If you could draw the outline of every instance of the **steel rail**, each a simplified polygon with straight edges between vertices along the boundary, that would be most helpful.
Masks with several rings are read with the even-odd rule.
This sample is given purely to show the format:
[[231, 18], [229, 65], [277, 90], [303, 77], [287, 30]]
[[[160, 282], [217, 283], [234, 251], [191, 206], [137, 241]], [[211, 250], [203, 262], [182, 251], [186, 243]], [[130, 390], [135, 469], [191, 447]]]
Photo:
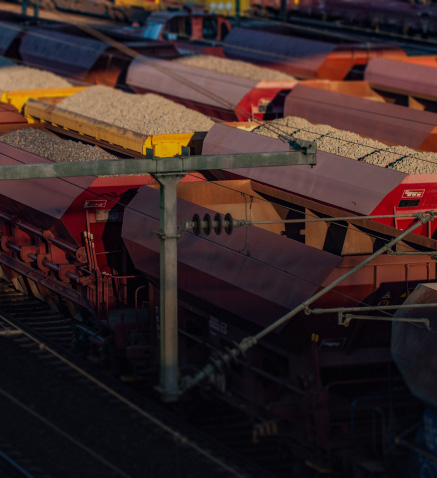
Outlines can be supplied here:
[[395, 245], [424, 224], [434, 220], [434, 210], [427, 213], [420, 213], [420, 216], [416, 219], [416, 223], [401, 234], [386, 244], [377, 251], [369, 256], [356, 266], [332, 282], [327, 286], [264, 329], [254, 336], [250, 336], [245, 338], [233, 348], [228, 350], [220, 356], [211, 358], [209, 363], [200, 371], [194, 376], [187, 376], [182, 379], [180, 389], [181, 393], [191, 388], [210, 376], [218, 369], [222, 369], [228, 365], [240, 355], [244, 355], [246, 351], [258, 343], [257, 342], [276, 329], [287, 322], [299, 313], [308, 309], [310, 305], [325, 295], [334, 288], [373, 260], [389, 250]]
[[36, 478], [36, 475], [30, 473], [24, 468], [15, 460], [11, 458], [11, 457], [1, 450], [0, 451], [0, 461], [2, 461], [7, 464], [5, 465], [13, 471], [15, 477], [17, 473], [18, 473], [20, 477], [27, 478]]
[[[170, 435], [176, 440], [185, 446], [189, 447], [212, 462], [216, 464], [231, 475], [240, 478], [247, 478], [246, 476], [225, 463], [208, 450], [197, 444], [191, 440], [149, 413], [86, 371], [59, 353], [48, 345], [41, 339], [36, 337], [17, 321], [4, 313], [0, 311], [0, 316], [1, 320], [7, 323], [38, 345], [40, 349], [49, 353], [103, 390], [165, 432]], [[119, 470], [119, 473], [123, 476], [128, 476]], [[0, 388], [0, 393], [4, 393]]]
[[[0, 388], [0, 394], [41, 422], [81, 449], [102, 463], [123, 478], [132, 478], [131, 475], [127, 474], [104, 458], [76, 439], [52, 423], [47, 419], [8, 393], [4, 389]], [[28, 476], [32, 478], [32, 475]]]

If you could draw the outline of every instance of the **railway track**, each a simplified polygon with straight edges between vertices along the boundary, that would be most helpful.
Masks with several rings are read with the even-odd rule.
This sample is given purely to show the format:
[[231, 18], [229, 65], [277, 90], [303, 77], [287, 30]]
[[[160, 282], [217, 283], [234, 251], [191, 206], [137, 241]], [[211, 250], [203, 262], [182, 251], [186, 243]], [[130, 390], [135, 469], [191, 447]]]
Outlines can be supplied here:
[[[72, 395], [79, 384], [94, 396], [93, 400], [101, 401], [103, 407], [117, 408], [114, 416], [124, 409], [124, 433], [130, 436], [130, 428], [148, 428], [152, 419], [154, 428], [171, 435], [173, 443], [176, 447], [176, 455], [181, 453], [194, 455], [199, 462], [202, 473], [207, 471], [212, 476], [228, 476], [249, 477], [262, 476], [266, 478], [293, 476], [294, 465], [286, 455], [284, 445], [278, 440], [267, 440], [257, 443], [253, 441], [251, 420], [246, 415], [223, 403], [199, 397], [186, 410], [179, 405], [173, 409], [164, 408], [154, 397], [153, 391], [148, 390], [147, 397], [142, 386], [139, 392], [95, 370], [72, 355], [68, 350], [73, 337], [70, 327], [72, 320], [50, 310], [47, 304], [31, 298], [16, 290], [11, 283], [0, 282], [0, 320], [3, 349], [6, 337], [10, 345], [24, 349], [27, 357], [37, 357], [38, 369], [43, 368], [46, 379], [40, 378], [46, 384], [49, 376], [56, 375], [57, 379], [70, 384]], [[71, 425], [65, 424], [66, 431], [61, 432], [53, 420], [47, 420], [50, 424], [44, 423], [41, 413], [40, 424], [62, 434], [64, 439], [96, 460], [116, 476], [120, 472], [132, 477], [145, 475], [131, 473], [105, 457], [102, 449], [94, 450], [83, 437], [78, 439], [76, 432], [69, 429]], [[2, 381], [0, 376], [0, 401], [11, 394], [1, 387]], [[189, 464], [187, 469], [181, 476], [197, 476]], [[98, 429], [98, 423], [91, 419], [90, 425]], [[161, 459], [166, 460], [167, 448]], [[13, 398], [21, 403], [23, 397]], [[171, 476], [166, 474], [149, 476]], [[23, 384], [28, 381], [23, 376]], [[22, 411], [27, 409], [23, 403]]]
[[0, 436], [0, 475], [4, 478], [52, 478], [51, 474], [45, 472], [40, 469], [33, 466], [29, 462], [19, 451], [13, 449], [7, 442], [3, 441]]

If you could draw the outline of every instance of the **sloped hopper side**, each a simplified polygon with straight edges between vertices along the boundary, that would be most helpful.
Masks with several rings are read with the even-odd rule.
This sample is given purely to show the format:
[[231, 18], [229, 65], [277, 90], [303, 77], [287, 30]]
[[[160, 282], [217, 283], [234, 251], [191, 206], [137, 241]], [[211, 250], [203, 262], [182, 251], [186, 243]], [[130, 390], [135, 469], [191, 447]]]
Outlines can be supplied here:
[[22, 31], [21, 27], [15, 24], [4, 22], [0, 22], [0, 55], [4, 55], [15, 39]]
[[[245, 79], [169, 61], [147, 58], [147, 60], [135, 60], [129, 65], [126, 80], [126, 84], [138, 93], [152, 92], [163, 95], [182, 104], [212, 117], [229, 121], [235, 121], [237, 107], [244, 97], [254, 89], [258, 82], [254, 80]], [[193, 84], [197, 85], [197, 88], [193, 88]]]
[[236, 27], [228, 34], [224, 42], [224, 53], [229, 58], [252, 62], [273, 68], [301, 77], [315, 77], [318, 69], [327, 58], [329, 54], [337, 48], [337, 44], [306, 39], [246, 28]]
[[[437, 407], [437, 340], [436, 336], [437, 324], [436, 309], [404, 309], [396, 312], [395, 317], [422, 318], [429, 318], [432, 331], [428, 331], [423, 324], [401, 322], [394, 322], [392, 329], [392, 341], [391, 350], [393, 358], [400, 370], [413, 394], [417, 397], [433, 407]], [[437, 303], [437, 283], [420, 284], [410, 295], [403, 304]]]
[[417, 96], [423, 98], [436, 99], [437, 93], [435, 86], [437, 82], [437, 69], [433, 67], [403, 62], [390, 59], [380, 58], [373, 58], [369, 63], [365, 71], [365, 79], [375, 87], [388, 91], [401, 92], [408, 95]]
[[79, 79], [84, 78], [89, 71], [108, 47], [108, 45], [100, 41], [92, 39], [84, 38], [52, 31], [48, 33], [44, 30], [34, 28], [24, 35], [20, 47], [20, 53], [25, 62], [33, 66], [41, 67], [49, 70], [56, 74], [71, 76]]
[[[207, 237], [203, 232], [198, 236], [190, 232], [184, 233], [178, 242], [178, 289], [191, 298], [200, 300], [262, 326], [267, 325], [312, 295], [333, 269], [340, 264], [341, 258], [286, 238], [276, 233], [256, 227], [236, 228], [230, 236], [225, 233], [217, 235], [213, 232]], [[160, 242], [157, 232], [160, 228], [159, 219], [159, 191], [148, 187], [143, 187], [125, 210], [122, 237], [136, 268], [153, 279], [159, 280], [159, 254]], [[233, 205], [229, 197], [224, 201], [218, 201], [214, 198], [209, 209], [178, 198], [178, 222], [189, 220], [197, 213], [202, 217], [207, 212], [214, 218], [216, 211], [227, 210], [233, 214]], [[215, 188], [215, 194], [220, 195], [220, 187], [211, 183], [210, 188]], [[204, 187], [198, 184], [184, 185], [188, 188]], [[241, 198], [241, 194], [236, 191], [235, 196]], [[188, 194], [191, 200], [196, 194]], [[204, 193], [198, 198], [203, 201]]]
[[[304, 165], [300, 166], [269, 167], [259, 168], [244, 168], [221, 171], [213, 171], [216, 177], [222, 179], [226, 177], [244, 177], [262, 183], [359, 214], [368, 215], [379, 205], [390, 192], [402, 182], [407, 174], [375, 166], [321, 151], [317, 151], [317, 164], [312, 168]], [[284, 151], [289, 150], [289, 146], [282, 141], [220, 124], [216, 124], [208, 132], [204, 142], [202, 151], [202, 155]]]
[[[1, 180], [0, 187], [1, 213], [16, 217], [28, 224], [43, 230], [50, 230], [58, 238], [74, 243], [71, 233], [63, 223], [64, 215], [79, 195], [90, 186], [96, 178], [92, 176], [80, 177], [64, 179], [60, 178], [31, 179], [21, 180]], [[51, 161], [9, 145], [0, 142], [0, 165], [34, 164], [45, 163], [51, 163]]]
[[340, 93], [310, 87], [300, 84], [295, 87], [291, 93], [286, 97], [284, 105], [284, 116], [298, 116], [314, 124], [326, 124], [335, 128], [352, 132], [367, 137], [377, 139], [384, 142], [403, 145], [417, 149], [421, 149], [421, 145], [432, 132], [437, 122], [437, 114], [429, 112], [416, 110], [399, 105], [377, 102]]

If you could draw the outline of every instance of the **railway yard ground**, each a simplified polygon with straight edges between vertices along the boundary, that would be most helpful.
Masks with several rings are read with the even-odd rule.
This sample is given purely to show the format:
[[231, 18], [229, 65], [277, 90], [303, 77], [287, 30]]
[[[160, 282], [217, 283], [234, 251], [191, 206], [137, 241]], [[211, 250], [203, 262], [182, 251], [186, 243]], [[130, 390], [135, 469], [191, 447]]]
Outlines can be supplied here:
[[[231, 458], [220, 456], [222, 445], [199, 434], [195, 438], [188, 435], [190, 426], [182, 416], [164, 409], [133, 392], [124, 390], [124, 403], [119, 399], [120, 384], [100, 373], [95, 373], [95, 383], [86, 376], [90, 371], [76, 360], [80, 373], [45, 349], [41, 342], [32, 341], [24, 333], [1, 337], [0, 416], [2, 427], [0, 452], [10, 455], [18, 469], [12, 469], [10, 476], [53, 477], [106, 477], [179, 476], [184, 477], [207, 476], [256, 476], [250, 466], [243, 471], [243, 464], [233, 464]], [[2, 282], [2, 310], [9, 310], [15, 316], [24, 317], [23, 309], [27, 310], [22, 324], [38, 323], [40, 334], [33, 332], [34, 336], [56, 349], [68, 335], [63, 326], [53, 325], [51, 331], [40, 325], [44, 315], [44, 307], [36, 306], [39, 310], [35, 313], [35, 303]], [[2, 320], [2, 332], [16, 330]], [[7, 477], [8, 470], [0, 459], [0, 470], [4, 469]], [[46, 307], [44, 316], [51, 315]], [[70, 358], [64, 349], [65, 360]], [[19, 474], [18, 468], [23, 468], [23, 474]], [[56, 322], [69, 322], [58, 318]]]

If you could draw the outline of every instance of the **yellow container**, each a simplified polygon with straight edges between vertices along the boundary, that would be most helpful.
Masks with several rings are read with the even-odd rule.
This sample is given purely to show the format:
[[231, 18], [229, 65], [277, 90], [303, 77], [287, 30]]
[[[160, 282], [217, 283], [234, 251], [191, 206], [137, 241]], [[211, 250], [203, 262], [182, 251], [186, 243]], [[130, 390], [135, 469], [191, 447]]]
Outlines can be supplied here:
[[82, 87], [57, 88], [35, 89], [23, 90], [1, 91], [0, 94], [0, 101], [6, 103], [10, 104], [16, 107], [21, 113], [24, 106], [29, 99], [42, 100], [54, 104], [66, 97], [70, 96], [88, 87], [87, 85]]
[[115, 145], [146, 155], [146, 149], [153, 149], [156, 157], [171, 157], [182, 153], [182, 147], [190, 146], [192, 154], [201, 154], [202, 143], [206, 133], [190, 133], [155, 135], [147, 135], [136, 132], [82, 115], [42, 102], [31, 99], [25, 104], [24, 113], [29, 122], [37, 122], [48, 123]]

